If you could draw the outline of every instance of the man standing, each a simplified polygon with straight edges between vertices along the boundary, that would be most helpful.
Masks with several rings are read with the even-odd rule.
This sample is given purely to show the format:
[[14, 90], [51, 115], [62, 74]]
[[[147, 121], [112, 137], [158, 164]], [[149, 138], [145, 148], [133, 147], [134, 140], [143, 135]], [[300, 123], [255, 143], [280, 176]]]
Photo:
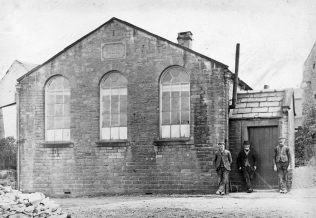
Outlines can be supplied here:
[[216, 193], [216, 194], [220, 195], [224, 195], [225, 193], [225, 185], [228, 184], [229, 176], [229, 172], [231, 169], [230, 164], [231, 166], [232, 161], [231, 152], [225, 149], [225, 144], [224, 142], [220, 142], [219, 144], [218, 142], [218, 150], [215, 154], [214, 165], [218, 175], [218, 179], [219, 187]]
[[273, 157], [274, 165], [274, 171], [277, 171], [279, 181], [280, 193], [287, 193], [287, 187], [288, 173], [289, 163], [291, 163], [291, 156], [289, 147], [285, 145], [285, 138], [279, 138], [279, 144], [275, 147], [274, 152], [274, 159]]
[[249, 193], [253, 192], [252, 183], [254, 173], [256, 169], [256, 157], [253, 151], [251, 150], [250, 149], [250, 144], [248, 141], [244, 141], [243, 146], [244, 147], [239, 153], [237, 159], [237, 165], [238, 169], [242, 172], [242, 175], [246, 182], [247, 193]]

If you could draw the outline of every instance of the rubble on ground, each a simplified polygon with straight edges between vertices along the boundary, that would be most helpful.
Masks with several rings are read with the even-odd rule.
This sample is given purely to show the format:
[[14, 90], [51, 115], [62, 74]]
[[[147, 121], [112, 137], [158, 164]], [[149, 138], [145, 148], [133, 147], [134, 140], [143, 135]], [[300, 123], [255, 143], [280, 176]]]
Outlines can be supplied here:
[[4, 186], [0, 185], [0, 217], [9, 218], [31, 218], [29, 217], [40, 218], [46, 217], [53, 218], [66, 218], [67, 214], [63, 213], [59, 205], [47, 197], [42, 193], [38, 192], [27, 194], [13, 189], [9, 186]]

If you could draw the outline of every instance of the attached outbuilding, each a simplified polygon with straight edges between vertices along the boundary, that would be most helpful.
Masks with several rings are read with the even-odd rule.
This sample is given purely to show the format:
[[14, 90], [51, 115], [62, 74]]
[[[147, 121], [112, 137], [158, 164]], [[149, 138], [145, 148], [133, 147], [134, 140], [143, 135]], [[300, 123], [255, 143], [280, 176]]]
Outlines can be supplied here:
[[[238, 154], [242, 147], [244, 141], [249, 141], [258, 158], [257, 169], [255, 176], [255, 188], [274, 188], [278, 187], [278, 181], [276, 172], [273, 171], [273, 158], [274, 148], [278, 143], [278, 138], [287, 138], [286, 143], [290, 149], [292, 157], [292, 165], [294, 168], [294, 134], [295, 130], [294, 119], [295, 113], [293, 89], [279, 90], [271, 90], [265, 89], [261, 91], [253, 91], [239, 92], [237, 96], [237, 103], [236, 108], [230, 111], [229, 120], [229, 149], [232, 153], [233, 160], [236, 160]], [[236, 161], [234, 161], [232, 166], [231, 181], [232, 187], [241, 187], [243, 184], [241, 177], [236, 165]]]

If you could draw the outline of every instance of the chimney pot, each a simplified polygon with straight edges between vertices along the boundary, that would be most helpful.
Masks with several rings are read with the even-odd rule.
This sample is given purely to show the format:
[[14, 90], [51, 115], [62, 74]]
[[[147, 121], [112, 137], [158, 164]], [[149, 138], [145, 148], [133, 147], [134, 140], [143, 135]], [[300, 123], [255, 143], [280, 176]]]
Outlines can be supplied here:
[[190, 31], [185, 31], [187, 32], [182, 32], [178, 33], [178, 38], [177, 36], [178, 44], [180, 45], [191, 49], [192, 45], [193, 35]]
[[270, 88], [269, 85], [264, 85], [264, 89], [269, 89]]

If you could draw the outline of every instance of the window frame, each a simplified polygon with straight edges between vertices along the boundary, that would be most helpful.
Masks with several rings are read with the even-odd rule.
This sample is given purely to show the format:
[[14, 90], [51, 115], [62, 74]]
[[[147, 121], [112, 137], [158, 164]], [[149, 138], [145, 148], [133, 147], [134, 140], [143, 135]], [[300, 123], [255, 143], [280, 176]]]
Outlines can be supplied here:
[[[170, 67], [163, 71], [163, 72], [160, 77], [159, 82], [159, 138], [162, 140], [176, 140], [187, 139], [191, 137], [191, 82], [190, 73], [187, 72], [183, 67], [177, 66], [172, 66], [174, 67]], [[189, 104], [189, 115], [188, 119], [189, 122], [188, 127], [189, 125], [188, 135], [186, 136], [181, 136], [181, 124], [182, 120], [181, 119], [181, 115], [184, 110], [181, 110], [182, 108], [181, 100], [182, 92], [182, 83], [174, 83], [174, 85], [171, 84], [173, 83], [170, 83], [170, 91], [168, 91], [170, 94], [170, 125], [169, 123], [170, 129], [170, 137], [163, 137], [162, 132], [162, 125], [163, 127], [162, 120], [163, 104], [162, 100], [163, 96], [163, 79], [169, 72], [173, 70], [174, 69], [179, 69], [188, 76], [188, 84], [187, 84], [189, 88], [188, 93], [189, 91], [189, 100], [188, 98]], [[179, 117], [180, 123], [178, 124], [171, 124], [171, 119], [172, 115], [171, 104], [172, 86], [179, 86], [180, 86], [179, 103], [180, 111], [179, 109]], [[179, 137], [172, 137], [172, 126], [178, 126], [179, 130]]]
[[[71, 141], [71, 116], [70, 111], [71, 103], [70, 105], [71, 95], [71, 89], [69, 79], [65, 77], [62, 75], [55, 75], [51, 77], [50, 77], [45, 84], [44, 89], [44, 139], [45, 143], [51, 143], [56, 144], [60, 143], [69, 142]], [[54, 122], [55, 124], [55, 117], [59, 117], [55, 115], [56, 111], [56, 97], [57, 93], [62, 93], [63, 99], [62, 105], [63, 111], [63, 116], [60, 116], [63, 120], [63, 126], [65, 123], [65, 118], [69, 118], [69, 128], [60, 128], [48, 129], [48, 117], [54, 117]], [[57, 78], [62, 78], [63, 80], [63, 89], [61, 90], [49, 90], [50, 85], [52, 84], [54, 80], [59, 79]], [[48, 103], [48, 95], [52, 95], [52, 93], [55, 99], [54, 106], [54, 116], [48, 116], [49, 112], [48, 113], [49, 107], [47, 106], [51, 104]], [[61, 136], [61, 140], [57, 140], [55, 139], [55, 135], [56, 133], [54, 131], [54, 140], [49, 140], [48, 133], [48, 131], [53, 131], [60, 130], [62, 130]], [[68, 101], [69, 108], [68, 115], [64, 116], [65, 108], [64, 96], [69, 96], [69, 103]], [[64, 130], [68, 130], [69, 136], [68, 138], [64, 138]], [[67, 82], [69, 87], [65, 89], [64, 83], [65, 79]]]
[[[99, 126], [99, 143], [104, 142], [119, 142], [126, 141], [128, 138], [128, 133], [127, 116], [127, 112], [128, 92], [128, 82], [126, 77], [119, 71], [114, 70], [116, 71], [107, 72], [101, 79], [99, 85], [99, 95], [100, 93], [99, 102], [100, 115]], [[118, 74], [125, 79], [126, 83], [125, 87], [122, 87], [124, 86], [113, 88], [111, 85], [109, 89], [111, 93], [111, 94], [107, 96], [110, 96], [110, 126], [108, 127], [110, 130], [110, 137], [108, 138], [102, 137], [103, 135], [103, 129], [102, 125], [103, 121], [103, 104], [102, 97], [104, 96], [103, 93], [105, 89], [102, 89], [102, 85], [112, 74]], [[120, 93], [118, 96], [119, 96], [118, 106], [119, 110], [119, 120], [118, 118], [119, 125], [117, 126], [112, 126], [111, 124], [112, 110], [111, 112], [112, 106], [111, 108], [112, 94], [112, 90], [115, 89], [119, 89], [119, 93], [123, 90], [126, 94], [125, 95]], [[126, 96], [126, 126], [121, 126], [121, 106], [120, 108], [121, 100], [120, 102], [121, 96]], [[111, 138], [111, 129], [116, 127], [117, 129], [118, 127], [118, 138]], [[120, 135], [121, 128], [126, 128], [126, 136], [125, 138], [121, 138], [121, 133]]]

